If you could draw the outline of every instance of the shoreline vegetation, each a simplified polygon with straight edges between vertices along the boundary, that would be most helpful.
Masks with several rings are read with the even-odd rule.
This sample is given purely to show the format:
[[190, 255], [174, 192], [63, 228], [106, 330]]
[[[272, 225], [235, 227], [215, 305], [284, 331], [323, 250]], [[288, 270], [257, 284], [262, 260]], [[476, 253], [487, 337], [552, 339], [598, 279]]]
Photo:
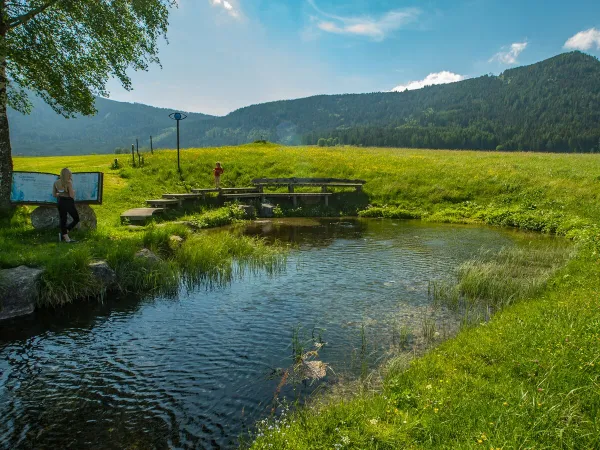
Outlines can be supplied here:
[[[94, 259], [105, 259], [117, 274], [121, 291], [171, 293], [182, 282], [227, 281], [236, 267], [278, 269], [284, 256], [284, 248], [268, 246], [264, 241], [226, 232], [209, 234], [201, 229], [240, 221], [233, 206], [185, 210], [166, 218], [186, 223], [132, 227], [119, 225], [119, 213], [166, 192], [183, 192], [212, 185], [211, 168], [218, 159], [224, 166], [223, 187], [244, 186], [257, 177], [332, 177], [365, 179], [364, 194], [343, 193], [327, 208], [317, 206], [284, 207], [277, 213], [289, 216], [334, 216], [347, 215], [503, 226], [564, 236], [574, 243], [574, 249], [529, 248], [485, 256], [459, 269], [459, 283], [431, 286], [434, 301], [460, 308], [481, 302], [497, 311], [489, 321], [464, 328], [458, 335], [408, 363], [392, 359], [386, 366], [379, 390], [359, 389], [349, 397], [324, 396], [291, 414], [262, 422], [257, 429], [252, 448], [595, 448], [600, 446], [600, 266], [600, 156], [584, 155], [357, 148], [284, 147], [271, 144], [256, 144], [247, 146], [182, 150], [182, 177], [177, 172], [174, 151], [145, 154], [145, 167], [131, 168], [124, 157], [121, 168], [111, 168], [114, 156], [15, 158], [15, 170], [57, 171], [66, 166], [73, 171], [103, 171], [105, 175], [104, 205], [94, 208], [98, 217], [98, 230], [81, 234], [83, 242], [74, 246], [56, 244], [53, 232], [35, 231], [28, 222], [29, 207], [18, 208], [12, 218], [0, 219], [0, 269], [24, 265], [43, 267], [42, 299], [52, 307], [89, 295], [87, 264]], [[143, 247], [161, 255], [160, 265], [149, 268], [133, 257]], [[182, 237], [176, 244], [170, 237]]]

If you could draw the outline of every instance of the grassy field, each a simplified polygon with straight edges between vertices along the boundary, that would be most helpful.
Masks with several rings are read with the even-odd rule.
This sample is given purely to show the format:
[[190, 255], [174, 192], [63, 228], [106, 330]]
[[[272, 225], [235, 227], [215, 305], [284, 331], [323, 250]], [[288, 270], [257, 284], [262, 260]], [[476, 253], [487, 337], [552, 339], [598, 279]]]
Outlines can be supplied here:
[[[600, 448], [600, 227], [600, 156], [591, 155], [350, 148], [283, 147], [267, 144], [227, 148], [183, 150], [181, 179], [177, 173], [175, 151], [163, 151], [147, 156], [145, 168], [130, 168], [123, 156], [124, 168], [111, 170], [112, 155], [69, 158], [15, 158], [15, 169], [57, 172], [66, 165], [74, 171], [102, 170], [106, 174], [104, 204], [95, 208], [99, 218], [99, 230], [86, 236], [85, 244], [74, 248], [53, 242], [55, 233], [35, 233], [28, 223], [26, 207], [0, 225], [0, 267], [28, 264], [52, 267], [71, 259], [80, 270], [90, 258], [105, 257], [127, 280], [134, 250], [147, 245], [165, 256], [165, 265], [145, 280], [131, 280], [131, 285], [148, 283], [169, 286], [169, 273], [184, 271], [192, 279], [216, 266], [224, 267], [219, 256], [204, 258], [205, 253], [255, 261], [273, 256], [264, 244], [232, 236], [215, 254], [213, 241], [176, 227], [172, 229], [153, 226], [134, 231], [119, 225], [119, 214], [165, 192], [185, 192], [193, 187], [209, 187], [215, 161], [221, 161], [225, 170], [222, 186], [245, 186], [255, 177], [338, 177], [366, 179], [365, 196], [349, 194], [326, 210], [312, 207], [283, 210], [288, 214], [358, 214], [369, 217], [420, 218], [427, 221], [481, 223], [561, 234], [575, 241], [577, 255], [547, 279], [540, 268], [534, 286], [510, 282], [517, 277], [527, 281], [528, 253], [506, 254], [493, 261], [484, 258], [475, 266], [462, 268], [461, 291], [476, 297], [504, 290], [509, 299], [493, 297], [501, 309], [490, 322], [463, 330], [458, 336], [408, 364], [391, 360], [380, 392], [359, 388], [351, 398], [323, 398], [284, 418], [274, 418], [258, 427], [254, 448]], [[236, 219], [229, 207], [210, 211], [188, 211], [182, 214], [206, 226], [221, 224]], [[171, 234], [185, 234], [190, 243], [184, 250], [170, 248], [168, 239]], [[541, 256], [539, 260], [556, 264], [554, 255]], [[55, 287], [59, 282], [49, 275], [48, 286]]]

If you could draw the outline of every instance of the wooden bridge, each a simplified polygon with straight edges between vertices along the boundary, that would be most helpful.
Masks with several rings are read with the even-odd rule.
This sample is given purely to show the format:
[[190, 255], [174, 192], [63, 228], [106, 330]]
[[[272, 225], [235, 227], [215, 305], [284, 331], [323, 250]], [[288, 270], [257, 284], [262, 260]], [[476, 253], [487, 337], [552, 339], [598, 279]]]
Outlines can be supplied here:
[[[314, 198], [323, 199], [325, 205], [329, 206], [329, 199], [333, 194], [329, 189], [334, 188], [351, 188], [360, 193], [366, 181], [362, 180], [355, 180], [328, 178], [259, 178], [252, 180], [253, 187], [227, 188], [192, 189], [192, 193], [174, 194], [163, 194], [162, 199], [147, 200], [148, 208], [137, 208], [126, 211], [121, 216], [122, 221], [126, 220], [132, 222], [143, 222], [157, 214], [161, 214], [169, 207], [180, 207], [184, 201], [206, 201], [208, 194], [217, 193], [217, 196], [225, 200], [239, 200], [243, 199], [258, 200], [264, 203], [269, 199], [275, 199], [282, 198], [291, 199], [294, 206], [298, 205], [298, 199]], [[308, 187], [320, 187], [320, 192], [299, 192], [295, 189]], [[268, 192], [265, 188], [273, 188], [280, 189], [286, 187], [288, 192]]]

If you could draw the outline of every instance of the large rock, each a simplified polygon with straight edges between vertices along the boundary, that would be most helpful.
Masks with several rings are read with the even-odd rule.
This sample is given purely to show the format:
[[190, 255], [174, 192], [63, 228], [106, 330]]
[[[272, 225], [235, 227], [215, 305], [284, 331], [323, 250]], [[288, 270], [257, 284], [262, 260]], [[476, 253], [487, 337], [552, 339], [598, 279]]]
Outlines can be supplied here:
[[27, 315], [33, 313], [38, 295], [38, 283], [43, 270], [31, 268], [25, 266], [21, 266], [16, 268], [3, 270], [0, 271], [0, 320]]
[[275, 205], [274, 205], [267, 203], [262, 203], [261, 206], [261, 217], [265, 217], [270, 218], [274, 217], [274, 215]]
[[255, 206], [242, 204], [238, 206], [244, 213], [246, 218], [250, 218], [254, 217], [255, 213], [255, 208], [253, 207]]
[[[34, 228], [39, 229], [58, 229], [60, 226], [60, 221], [57, 207], [51, 206], [40, 206], [33, 211], [31, 215], [31, 221]], [[79, 227], [82, 229], [89, 229], [94, 230], [97, 226], [97, 219], [94, 210], [89, 205], [79, 204], [75, 205], [80, 217], [80, 222]], [[68, 223], [72, 223], [69, 215], [68, 217]]]
[[161, 258], [147, 248], [143, 248], [142, 250], [138, 251], [135, 255], [136, 258], [141, 258], [152, 263], [157, 263], [161, 261]]
[[110, 290], [116, 286], [117, 282], [117, 277], [115, 272], [110, 267], [106, 261], [97, 261], [89, 264], [92, 275], [99, 283], [105, 291]]

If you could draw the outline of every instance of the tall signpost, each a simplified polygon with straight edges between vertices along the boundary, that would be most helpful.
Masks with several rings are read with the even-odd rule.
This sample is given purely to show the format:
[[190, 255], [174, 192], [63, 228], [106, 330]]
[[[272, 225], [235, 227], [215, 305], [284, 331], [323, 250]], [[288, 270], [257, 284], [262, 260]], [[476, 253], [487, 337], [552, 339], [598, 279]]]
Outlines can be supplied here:
[[183, 113], [176, 112], [169, 115], [169, 117], [176, 121], [177, 123], [177, 154], [178, 170], [181, 174], [180, 159], [180, 131], [179, 133], [180, 127], [180, 121], [186, 119], [187, 117], [188, 116]]

